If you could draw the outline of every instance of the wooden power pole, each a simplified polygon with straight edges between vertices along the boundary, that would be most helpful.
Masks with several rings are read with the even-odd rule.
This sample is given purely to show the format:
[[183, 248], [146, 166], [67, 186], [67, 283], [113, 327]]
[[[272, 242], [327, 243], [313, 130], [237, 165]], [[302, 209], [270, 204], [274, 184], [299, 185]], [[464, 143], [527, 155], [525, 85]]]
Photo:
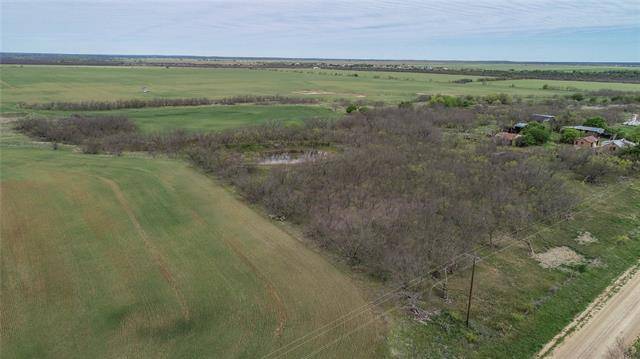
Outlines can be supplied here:
[[476, 258], [474, 255], [473, 260], [472, 270], [471, 279], [469, 293], [467, 310], [466, 319], [466, 323], [467, 329], [469, 326], [469, 322], [471, 303], [472, 296], [473, 290], [474, 280], [475, 270]]

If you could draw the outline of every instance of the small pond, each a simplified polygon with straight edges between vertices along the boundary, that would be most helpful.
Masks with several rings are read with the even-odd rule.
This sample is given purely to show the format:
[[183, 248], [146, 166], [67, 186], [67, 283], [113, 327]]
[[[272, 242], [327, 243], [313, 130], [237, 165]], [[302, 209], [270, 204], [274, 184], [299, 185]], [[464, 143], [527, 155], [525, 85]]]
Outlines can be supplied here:
[[295, 164], [313, 161], [320, 160], [324, 159], [328, 157], [328, 153], [326, 151], [314, 150], [309, 150], [305, 151], [294, 151], [271, 153], [265, 154], [258, 162], [259, 165], [270, 165], [291, 164]]

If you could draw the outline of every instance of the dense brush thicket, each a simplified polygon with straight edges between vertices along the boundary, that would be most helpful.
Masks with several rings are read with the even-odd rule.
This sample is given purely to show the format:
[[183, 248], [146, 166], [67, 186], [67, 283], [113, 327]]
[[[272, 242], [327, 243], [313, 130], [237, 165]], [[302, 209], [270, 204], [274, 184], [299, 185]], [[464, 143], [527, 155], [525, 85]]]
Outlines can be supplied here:
[[101, 117], [91, 117], [73, 116], [68, 118], [55, 120], [49, 119], [38, 119], [32, 118], [19, 120], [16, 125], [16, 129], [21, 132], [37, 138], [52, 142], [57, 142], [73, 144], [80, 144], [88, 139], [97, 138], [102, 138], [118, 134], [123, 134], [134, 133], [138, 131], [137, 126], [126, 117], [107, 116]]
[[[78, 117], [54, 121], [24, 120], [18, 124], [18, 130], [48, 140], [95, 146], [99, 150], [115, 153], [125, 150], [140, 150], [171, 155], [183, 155], [196, 166], [234, 184], [249, 201], [260, 204], [276, 217], [285, 218], [302, 226], [310, 238], [381, 277], [404, 280], [429, 273], [431, 269], [480, 244], [492, 245], [498, 236], [509, 233], [518, 237], [518, 231], [537, 221], [548, 221], [566, 214], [576, 202], [576, 197], [558, 174], [568, 169], [585, 178], [612, 173], [612, 164], [601, 164], [598, 156], [566, 148], [553, 160], [547, 151], [514, 151], [510, 148], [496, 147], [488, 140], [470, 144], [447, 129], [453, 127], [463, 130], [476, 126], [488, 113], [478, 114], [470, 109], [414, 108], [382, 108], [353, 113], [337, 121], [310, 120], [299, 126], [286, 126], [273, 122], [254, 127], [208, 134], [177, 132], [142, 136], [126, 119], [110, 118], [91, 119]], [[299, 164], [275, 166], [266, 171], [247, 160], [248, 156], [264, 150], [286, 150], [296, 148], [318, 148], [329, 145], [337, 151], [328, 157]], [[450, 270], [455, 269], [455, 263], [450, 263]], [[493, 114], [496, 118], [509, 115]]]
[[280, 96], [281, 95], [265, 96], [244, 95], [220, 99], [200, 98], [178, 98], [170, 99], [166, 98], [144, 99], [135, 99], [108, 101], [54, 102], [40, 103], [21, 103], [19, 106], [26, 109], [47, 110], [82, 111], [101, 111], [121, 109], [157, 107], [184, 106], [219, 105], [230, 105], [250, 103], [263, 104], [310, 104], [317, 103], [318, 99]]
[[[287, 218], [304, 226], [309, 237], [349, 259], [354, 264], [362, 264], [376, 275], [404, 280], [428, 273], [430, 269], [479, 244], [491, 244], [497, 235], [520, 230], [534, 221], [547, 220], [563, 215], [576, 202], [574, 197], [564, 183], [541, 159], [523, 154], [500, 152], [489, 144], [479, 146], [474, 150], [452, 145], [436, 123], [444, 122], [443, 113], [427, 110], [381, 110], [350, 116], [336, 123], [332, 133], [344, 150], [330, 159], [276, 168], [261, 177], [246, 170], [229, 172], [230, 164], [218, 162], [220, 153], [212, 155], [213, 163], [199, 162], [200, 166], [216, 171], [226, 168], [224, 173], [244, 192], [249, 200], [260, 203], [276, 216]], [[450, 113], [445, 117], [458, 122], [472, 121], [465, 112]]]

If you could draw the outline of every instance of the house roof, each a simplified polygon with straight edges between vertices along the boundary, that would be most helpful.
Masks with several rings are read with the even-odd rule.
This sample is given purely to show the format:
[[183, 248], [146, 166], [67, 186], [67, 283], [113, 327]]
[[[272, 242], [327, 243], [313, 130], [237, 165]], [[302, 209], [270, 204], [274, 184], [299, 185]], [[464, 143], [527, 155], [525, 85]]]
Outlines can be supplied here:
[[536, 119], [541, 119], [544, 121], [548, 121], [556, 118], [554, 117], [556, 116], [544, 114], [533, 114], [532, 113], [531, 118]]
[[513, 127], [516, 128], [523, 128], [527, 126], [527, 123], [521, 122], [516, 123]]
[[583, 137], [577, 140], [582, 140], [591, 143], [596, 143], [598, 140], [598, 138], [594, 136], [590, 135], [590, 136]]
[[623, 138], [623, 139], [610, 140], [602, 142], [601, 146], [604, 146], [613, 145], [619, 148], [633, 147], [636, 145], [635, 143], [630, 141]]
[[582, 131], [592, 132], [600, 134], [604, 134], [606, 132], [604, 129], [596, 127], [592, 127], [579, 125], [577, 126], [567, 126], [564, 128], [571, 128]]

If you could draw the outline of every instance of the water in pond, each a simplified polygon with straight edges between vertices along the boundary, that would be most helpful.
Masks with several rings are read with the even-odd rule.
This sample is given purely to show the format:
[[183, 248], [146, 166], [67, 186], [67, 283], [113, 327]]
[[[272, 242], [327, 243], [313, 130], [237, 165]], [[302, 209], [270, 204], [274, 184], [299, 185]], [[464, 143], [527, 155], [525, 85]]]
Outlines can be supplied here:
[[272, 154], [268, 155], [261, 159], [258, 163], [262, 165], [294, 164], [318, 160], [323, 159], [327, 157], [327, 152], [323, 151], [314, 150], [310, 151], [307, 151], [295, 153], [291, 152], [284, 152]]

